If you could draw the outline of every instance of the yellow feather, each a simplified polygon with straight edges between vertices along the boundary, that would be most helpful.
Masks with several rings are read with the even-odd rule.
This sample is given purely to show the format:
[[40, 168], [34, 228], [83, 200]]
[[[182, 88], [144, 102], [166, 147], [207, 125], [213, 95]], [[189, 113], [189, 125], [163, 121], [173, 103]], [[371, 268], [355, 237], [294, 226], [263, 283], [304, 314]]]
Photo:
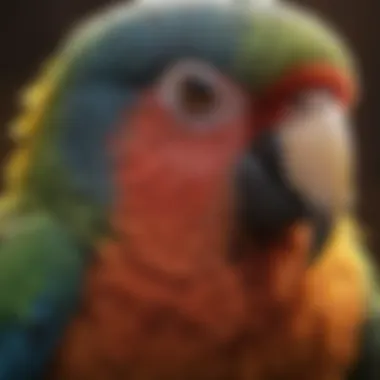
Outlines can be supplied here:
[[376, 267], [373, 262], [371, 254], [367, 250], [365, 246], [363, 234], [359, 225], [353, 218], [345, 217], [337, 224], [328, 243], [319, 263], [315, 263], [317, 267], [319, 265], [324, 266], [325, 260], [336, 259], [340, 261], [349, 263], [359, 271], [369, 293], [375, 289], [377, 281], [376, 274]]
[[11, 155], [5, 167], [5, 191], [15, 196], [21, 192], [23, 187], [25, 175], [30, 166], [30, 162], [37, 135], [41, 132], [43, 123], [40, 123], [46, 112], [47, 107], [49, 107], [49, 102], [57, 87], [58, 79], [61, 74], [63, 65], [57, 60], [52, 60], [42, 67], [42, 71], [36, 82], [26, 89], [21, 96], [21, 105], [23, 109], [21, 115], [14, 120], [10, 126], [10, 135], [16, 144], [16, 149]]

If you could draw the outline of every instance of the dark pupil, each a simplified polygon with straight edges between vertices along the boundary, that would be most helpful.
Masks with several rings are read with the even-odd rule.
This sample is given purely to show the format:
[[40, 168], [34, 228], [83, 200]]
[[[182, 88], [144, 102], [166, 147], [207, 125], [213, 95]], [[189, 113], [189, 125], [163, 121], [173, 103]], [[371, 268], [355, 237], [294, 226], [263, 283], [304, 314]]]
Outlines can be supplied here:
[[193, 114], [202, 114], [209, 113], [215, 105], [215, 95], [214, 91], [211, 86], [207, 83], [196, 78], [188, 78], [182, 83], [180, 92], [182, 97], [181, 102], [183, 109], [186, 113]]

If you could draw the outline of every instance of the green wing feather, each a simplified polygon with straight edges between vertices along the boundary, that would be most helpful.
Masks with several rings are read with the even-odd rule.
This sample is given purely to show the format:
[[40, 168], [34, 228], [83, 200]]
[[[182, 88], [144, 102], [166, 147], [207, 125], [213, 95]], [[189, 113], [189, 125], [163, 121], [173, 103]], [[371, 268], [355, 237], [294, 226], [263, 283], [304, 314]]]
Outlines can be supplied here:
[[71, 235], [69, 231], [50, 215], [42, 212], [8, 215], [7, 222], [2, 225], [0, 248], [0, 379], [9, 380], [40, 379], [53, 355], [66, 326], [76, 309], [77, 303], [80, 299], [84, 272], [87, 266], [87, 250], [79, 245], [77, 239]]
[[[91, 237], [85, 239], [81, 226], [86, 224], [87, 210], [82, 210], [80, 202], [71, 202], [62, 191], [55, 194], [56, 209], [45, 207], [45, 197], [49, 195], [42, 192], [43, 186], [33, 181], [33, 171], [43, 171], [45, 166], [42, 162], [37, 162], [38, 153], [42, 148], [51, 153], [49, 162], [56, 163], [57, 158], [49, 145], [49, 136], [44, 121], [52, 101], [59, 91], [66, 64], [60, 56], [46, 65], [36, 83], [26, 91], [22, 98], [24, 110], [20, 117], [13, 122], [11, 134], [16, 144], [15, 152], [11, 156], [5, 172], [5, 191], [0, 200], [0, 380], [9, 380], [40, 379], [47, 363], [50, 359], [67, 323], [74, 312], [76, 304], [80, 297], [81, 285], [89, 256]], [[58, 169], [56, 175], [57, 186], [68, 180]], [[39, 178], [43, 179], [45, 173], [40, 173]], [[55, 181], [48, 177], [46, 181]]]

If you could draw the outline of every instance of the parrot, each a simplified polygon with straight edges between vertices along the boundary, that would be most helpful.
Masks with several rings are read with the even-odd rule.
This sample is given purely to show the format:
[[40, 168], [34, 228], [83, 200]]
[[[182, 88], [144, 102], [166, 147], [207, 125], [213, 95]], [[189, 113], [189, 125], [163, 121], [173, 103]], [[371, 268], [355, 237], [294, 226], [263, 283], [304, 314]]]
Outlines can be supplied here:
[[351, 122], [360, 97], [361, 82], [355, 55], [337, 31], [312, 10], [280, 1], [175, 0], [161, 2], [149, 0], [108, 6], [78, 22], [21, 97], [20, 111], [9, 131], [15, 144], [5, 168], [0, 213], [0, 380], [380, 380], [380, 312], [376, 271], [364, 242], [364, 234], [354, 216], [356, 167], [355, 140]]

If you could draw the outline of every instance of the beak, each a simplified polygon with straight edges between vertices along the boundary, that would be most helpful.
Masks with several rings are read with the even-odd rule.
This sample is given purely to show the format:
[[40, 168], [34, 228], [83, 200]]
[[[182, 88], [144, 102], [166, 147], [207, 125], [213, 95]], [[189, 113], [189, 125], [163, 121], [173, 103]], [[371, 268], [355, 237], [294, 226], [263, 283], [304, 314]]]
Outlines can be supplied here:
[[327, 238], [335, 219], [346, 210], [351, 186], [350, 178], [351, 156], [351, 146], [349, 136], [349, 129], [337, 114], [342, 111], [334, 98], [323, 93], [308, 93], [304, 103], [296, 104], [294, 110], [274, 128], [268, 129], [253, 144], [249, 152], [244, 156], [239, 165], [237, 179], [238, 209], [238, 217], [245, 234], [255, 241], [270, 241], [280, 236], [293, 225], [305, 219], [313, 227], [315, 239], [313, 249], [314, 253], [320, 250]]
[[321, 250], [329, 236], [333, 222], [333, 218], [304, 201], [293, 191], [287, 185], [281, 175], [279, 164], [278, 148], [279, 140], [274, 134], [268, 134], [256, 144], [254, 152], [246, 155], [240, 162], [237, 173], [237, 219], [242, 235], [260, 245], [268, 245], [280, 239], [293, 225], [306, 220], [313, 229], [314, 240], [311, 247], [310, 260], [314, 259]]
[[238, 217], [245, 232], [256, 240], [266, 240], [278, 235], [296, 221], [306, 216], [306, 210], [305, 206], [296, 194], [289, 189], [284, 183], [281, 177], [279, 168], [278, 149], [278, 140], [274, 134], [270, 133], [261, 138], [255, 145], [250, 152], [245, 155], [239, 164], [237, 178], [237, 193]]

